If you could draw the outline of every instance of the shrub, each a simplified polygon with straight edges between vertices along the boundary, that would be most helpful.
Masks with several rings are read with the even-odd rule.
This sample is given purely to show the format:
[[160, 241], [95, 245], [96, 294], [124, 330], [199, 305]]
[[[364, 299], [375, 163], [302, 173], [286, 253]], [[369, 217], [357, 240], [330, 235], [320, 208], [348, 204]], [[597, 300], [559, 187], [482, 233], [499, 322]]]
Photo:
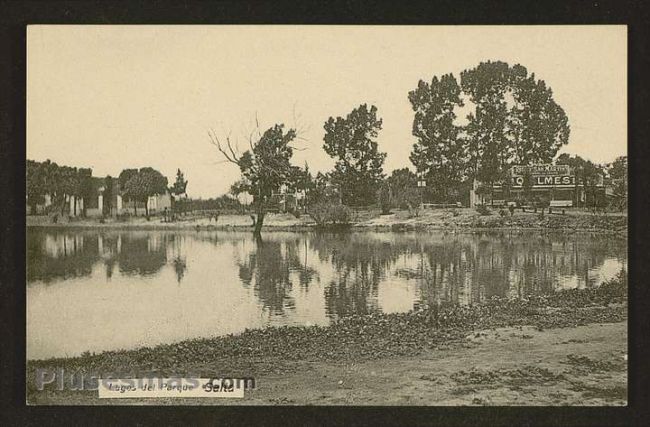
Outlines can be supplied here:
[[457, 209], [453, 208], [450, 212], [451, 212], [452, 216], [455, 217], [459, 216], [460, 213], [459, 212]]
[[500, 209], [498, 212], [501, 217], [506, 217], [508, 214], [508, 212], [504, 209]]
[[348, 207], [344, 205], [340, 204], [330, 205], [328, 212], [328, 219], [330, 223], [335, 224], [349, 224], [352, 220], [352, 210]]
[[384, 215], [390, 214], [391, 202], [391, 193], [390, 188], [388, 184], [384, 183], [381, 187], [379, 193], [379, 198], [381, 210], [381, 214]]
[[337, 203], [329, 203], [321, 202], [310, 205], [308, 211], [309, 214], [319, 226], [324, 226], [329, 224], [336, 225], [342, 225], [352, 223], [353, 214], [352, 210], [347, 206]]
[[325, 202], [320, 202], [312, 204], [308, 207], [308, 212], [314, 221], [319, 225], [325, 225], [327, 221], [328, 216], [328, 212], [330, 204]]
[[486, 216], [491, 214], [491, 212], [487, 206], [483, 204], [479, 204], [476, 209], [478, 213], [482, 216]]
[[409, 214], [409, 218], [416, 217], [420, 216], [419, 215], [421, 204], [418, 203], [413, 205], [409, 204], [407, 205]]

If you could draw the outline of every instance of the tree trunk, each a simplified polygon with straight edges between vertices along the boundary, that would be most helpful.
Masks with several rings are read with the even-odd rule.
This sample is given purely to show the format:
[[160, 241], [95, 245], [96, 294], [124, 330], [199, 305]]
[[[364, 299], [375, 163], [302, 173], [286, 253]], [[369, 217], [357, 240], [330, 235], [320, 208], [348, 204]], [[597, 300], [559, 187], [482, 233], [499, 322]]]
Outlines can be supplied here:
[[134, 211], [134, 215], [137, 216], [137, 204], [136, 200], [133, 201]]
[[149, 218], [148, 203], [148, 199], [144, 201], [145, 209], [145, 216], [148, 220]]
[[254, 235], [258, 236], [261, 235], [261, 229], [263, 225], [265, 214], [264, 212], [261, 212], [257, 214], [257, 218], [254, 225]]

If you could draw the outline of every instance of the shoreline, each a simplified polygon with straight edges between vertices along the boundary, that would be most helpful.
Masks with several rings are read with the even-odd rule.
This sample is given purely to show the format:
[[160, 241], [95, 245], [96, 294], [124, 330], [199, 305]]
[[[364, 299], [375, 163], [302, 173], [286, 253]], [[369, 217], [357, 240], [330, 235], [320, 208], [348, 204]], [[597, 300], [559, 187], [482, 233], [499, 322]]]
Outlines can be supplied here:
[[[434, 349], [426, 349], [415, 355], [390, 356], [376, 359], [355, 361], [294, 361], [288, 364], [275, 358], [251, 363], [238, 371], [254, 373], [255, 389], [245, 391], [243, 399], [147, 398], [98, 399], [96, 391], [45, 390], [41, 392], [27, 390], [28, 405], [249, 405], [333, 405], [498, 406], [625, 406], [627, 402], [627, 344], [628, 332], [626, 322], [615, 322], [542, 330], [527, 326], [479, 330], [465, 337]], [[207, 370], [219, 368], [203, 366]]]
[[[427, 308], [399, 314], [375, 314], [345, 317], [327, 326], [267, 327], [219, 337], [194, 339], [131, 350], [118, 350], [67, 358], [27, 360], [27, 401], [32, 404], [51, 403], [86, 404], [99, 403], [95, 391], [59, 391], [53, 389], [40, 392], [34, 387], [35, 369], [44, 368], [80, 372], [156, 372], [158, 376], [191, 372], [212, 376], [253, 377], [262, 384], [300, 381], [311, 396], [329, 382], [309, 375], [314, 370], [324, 369], [341, 377], [341, 365], [385, 367], [385, 378], [398, 378], [387, 372], [409, 362], [412, 372], [423, 377], [429, 375], [419, 363], [423, 361], [432, 370], [435, 366], [425, 361], [433, 359], [452, 365], [454, 370], [445, 381], [451, 382], [449, 398], [465, 398], [474, 394], [479, 386], [493, 387], [489, 384], [502, 377], [512, 377], [503, 386], [517, 395], [517, 403], [526, 402], [526, 393], [517, 391], [517, 381], [539, 381], [536, 387], [545, 391], [549, 381], [556, 383], [558, 396], [567, 394], [567, 386], [583, 399], [585, 393], [605, 400], [605, 404], [624, 404], [621, 380], [626, 374], [623, 364], [607, 365], [605, 356], [592, 360], [590, 351], [566, 354], [560, 345], [549, 347], [547, 340], [559, 336], [573, 336], [562, 341], [589, 349], [602, 344], [603, 337], [580, 341], [581, 329], [598, 336], [605, 334], [618, 341], [608, 343], [608, 351], [626, 352], [627, 278], [622, 275], [594, 289], [578, 289], [559, 291], [552, 295], [516, 300], [496, 298], [474, 306], [447, 306]], [[544, 348], [556, 368], [572, 365], [569, 371], [551, 374], [532, 362], [518, 369], [501, 367], [504, 351], [519, 353], [517, 347], [534, 341]], [[286, 388], [280, 388], [280, 394], [255, 390], [239, 404], [315, 404], [283, 396]], [[477, 346], [483, 364], [488, 364], [495, 373], [476, 372], [462, 362], [466, 351]], [[584, 373], [589, 379], [566, 379], [586, 366], [606, 367], [617, 381], [597, 377], [599, 372], [589, 369]], [[146, 399], [155, 404], [179, 404], [179, 399]], [[384, 392], [365, 397], [364, 402], [383, 402]], [[484, 397], [473, 397], [467, 404], [490, 404]], [[479, 343], [485, 337], [493, 344], [491, 350]], [[189, 399], [187, 403], [228, 404], [231, 400], [216, 402], [195, 402]], [[416, 389], [407, 398], [418, 404]], [[345, 379], [334, 388], [339, 390], [350, 379]], [[343, 398], [344, 404], [354, 404], [355, 400]], [[545, 404], [562, 404], [563, 398]], [[254, 400], [261, 392], [264, 402]], [[467, 393], [457, 391], [465, 386]]]
[[[446, 218], [418, 218], [407, 220], [392, 218], [386, 220], [374, 218], [369, 220], [353, 222], [343, 229], [333, 227], [318, 227], [315, 223], [284, 217], [273, 219], [263, 226], [262, 232], [361, 232], [365, 231], [390, 232], [444, 231], [454, 233], [489, 231], [513, 231], [522, 232], [529, 231], [573, 233], [603, 233], [616, 237], [627, 238], [627, 217], [616, 216], [604, 217], [581, 215], [562, 217], [562, 221], [554, 219], [548, 220], [531, 219], [531, 214], [512, 218], [488, 217], [471, 217], [455, 222]], [[253, 230], [249, 222], [242, 221], [248, 217], [234, 215], [229, 218], [232, 222], [223, 224], [214, 224], [204, 219], [199, 219], [170, 223], [163, 223], [157, 218], [150, 221], [124, 222], [111, 222], [101, 223], [96, 220], [87, 220], [58, 223], [35, 221], [27, 216], [26, 228], [86, 230], [158, 230], [229, 231], [244, 232]]]

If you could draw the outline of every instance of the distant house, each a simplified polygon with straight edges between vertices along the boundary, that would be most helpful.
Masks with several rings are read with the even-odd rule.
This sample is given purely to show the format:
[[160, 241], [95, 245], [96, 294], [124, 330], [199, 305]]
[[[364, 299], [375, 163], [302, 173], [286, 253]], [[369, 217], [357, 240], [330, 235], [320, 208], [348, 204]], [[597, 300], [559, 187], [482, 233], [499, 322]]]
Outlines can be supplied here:
[[275, 211], [284, 213], [297, 211], [304, 208], [306, 198], [306, 194], [304, 190], [290, 190], [286, 184], [280, 185], [279, 191], [273, 193], [269, 202], [270, 211]]
[[[118, 178], [112, 178], [112, 190], [109, 194], [107, 178], [92, 177], [94, 196], [87, 200], [86, 209], [86, 215], [90, 217], [96, 217], [104, 215], [109, 216], [128, 214], [135, 215], [136, 211], [138, 215], [144, 215], [146, 211], [145, 204], [142, 200], [135, 202], [135, 207], [133, 201], [125, 201], [122, 195]], [[166, 208], [171, 210], [171, 194], [167, 191], [165, 194], [149, 197], [147, 204], [150, 215], [162, 212]], [[82, 214], [77, 211], [77, 215]]]

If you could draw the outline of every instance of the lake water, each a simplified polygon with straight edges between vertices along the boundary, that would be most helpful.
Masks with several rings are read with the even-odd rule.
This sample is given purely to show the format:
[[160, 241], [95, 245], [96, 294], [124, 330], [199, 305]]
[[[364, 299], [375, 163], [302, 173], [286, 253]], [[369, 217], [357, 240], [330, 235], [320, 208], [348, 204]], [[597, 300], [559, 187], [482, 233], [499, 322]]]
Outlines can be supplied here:
[[410, 233], [363, 232], [347, 234], [331, 234], [268, 232], [257, 242], [249, 232], [185, 231], [81, 231], [29, 228], [27, 234], [27, 355], [29, 359], [79, 355], [85, 351], [94, 352], [169, 343], [191, 338], [215, 336], [273, 325], [324, 325], [342, 316], [375, 312], [405, 312], [419, 306], [446, 303], [473, 304], [495, 296], [521, 297], [530, 294], [542, 294], [565, 288], [594, 287], [627, 268], [627, 242], [592, 234], [561, 234], [511, 231], [458, 234], [440, 232]]

